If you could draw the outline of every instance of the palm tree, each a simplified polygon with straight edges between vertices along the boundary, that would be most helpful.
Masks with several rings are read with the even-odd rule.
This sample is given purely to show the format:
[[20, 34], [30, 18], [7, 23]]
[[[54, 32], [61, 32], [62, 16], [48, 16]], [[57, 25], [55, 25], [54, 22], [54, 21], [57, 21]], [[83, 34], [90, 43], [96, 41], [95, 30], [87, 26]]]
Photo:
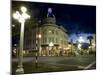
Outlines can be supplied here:
[[88, 36], [87, 38], [89, 41], [90, 45], [92, 45], [92, 42], [93, 36]]

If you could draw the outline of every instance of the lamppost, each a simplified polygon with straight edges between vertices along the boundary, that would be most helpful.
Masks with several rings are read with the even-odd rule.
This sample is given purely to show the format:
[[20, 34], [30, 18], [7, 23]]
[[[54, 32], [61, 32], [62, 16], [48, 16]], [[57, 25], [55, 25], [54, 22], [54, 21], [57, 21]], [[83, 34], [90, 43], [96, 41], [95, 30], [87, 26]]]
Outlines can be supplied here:
[[80, 36], [78, 40], [79, 44], [78, 42], [78, 48], [81, 52], [82, 55], [82, 47], [81, 49], [82, 45], [82, 42], [83, 44], [84, 40], [82, 36]]
[[41, 42], [41, 34], [36, 34], [36, 53], [35, 57], [36, 55], [35, 65], [36, 69], [38, 65], [38, 52], [40, 51], [41, 47], [40, 40]]
[[38, 35], [39, 41], [39, 55], [41, 55], [41, 39], [42, 35], [40, 34]]
[[25, 7], [21, 7], [20, 11], [21, 9], [21, 13], [18, 11], [17, 11], [13, 14], [13, 18], [17, 20], [18, 20], [19, 23], [21, 23], [21, 27], [20, 36], [20, 47], [19, 54], [18, 67], [16, 71], [16, 73], [24, 73], [23, 64], [23, 50], [24, 36], [24, 25], [26, 20], [30, 18], [30, 16], [25, 12], [27, 12], [27, 8]]

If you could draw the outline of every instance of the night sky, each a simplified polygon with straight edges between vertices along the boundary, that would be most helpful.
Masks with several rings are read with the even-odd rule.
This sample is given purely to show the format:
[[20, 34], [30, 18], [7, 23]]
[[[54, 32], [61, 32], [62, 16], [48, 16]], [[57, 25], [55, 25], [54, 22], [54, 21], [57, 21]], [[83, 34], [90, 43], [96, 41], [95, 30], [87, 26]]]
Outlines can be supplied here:
[[48, 8], [52, 8], [53, 12], [53, 13], [56, 17], [57, 25], [61, 25], [66, 29], [67, 29], [69, 36], [71, 36], [73, 34], [96, 34], [96, 6], [92, 6], [80, 5], [76, 5], [62, 4], [44, 3], [28, 2], [20, 2], [22, 1], [17, 2], [13, 1], [12, 4], [12, 13], [15, 10], [19, 10], [20, 6], [24, 6], [28, 8], [28, 12], [31, 16], [31, 18], [38, 18], [39, 20], [45, 18], [47, 14]]

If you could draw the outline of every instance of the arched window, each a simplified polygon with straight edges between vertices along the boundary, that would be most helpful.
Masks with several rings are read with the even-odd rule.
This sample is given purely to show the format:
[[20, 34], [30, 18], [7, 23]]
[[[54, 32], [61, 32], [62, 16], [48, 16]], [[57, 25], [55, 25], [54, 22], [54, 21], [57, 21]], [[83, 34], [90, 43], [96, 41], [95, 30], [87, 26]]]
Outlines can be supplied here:
[[50, 29], [48, 30], [49, 34], [54, 34], [56, 32], [52, 29]]

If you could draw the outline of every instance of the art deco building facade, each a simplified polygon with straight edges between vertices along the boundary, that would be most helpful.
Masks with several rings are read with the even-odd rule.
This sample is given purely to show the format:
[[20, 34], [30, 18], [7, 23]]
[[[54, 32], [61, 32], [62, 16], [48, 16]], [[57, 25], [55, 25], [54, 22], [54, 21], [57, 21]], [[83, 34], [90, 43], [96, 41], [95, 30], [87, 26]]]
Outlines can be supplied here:
[[68, 37], [67, 30], [62, 27], [63, 26], [56, 25], [56, 17], [50, 12], [48, 12], [47, 16], [42, 22], [42, 24], [39, 24], [33, 27], [33, 28], [30, 32], [26, 32], [25, 35], [24, 49], [27, 50], [31, 50], [35, 51], [33, 50], [38, 50], [39, 55], [42, 56], [59, 56], [60, 54], [62, 55], [66, 54], [66, 49], [68, 46]]

